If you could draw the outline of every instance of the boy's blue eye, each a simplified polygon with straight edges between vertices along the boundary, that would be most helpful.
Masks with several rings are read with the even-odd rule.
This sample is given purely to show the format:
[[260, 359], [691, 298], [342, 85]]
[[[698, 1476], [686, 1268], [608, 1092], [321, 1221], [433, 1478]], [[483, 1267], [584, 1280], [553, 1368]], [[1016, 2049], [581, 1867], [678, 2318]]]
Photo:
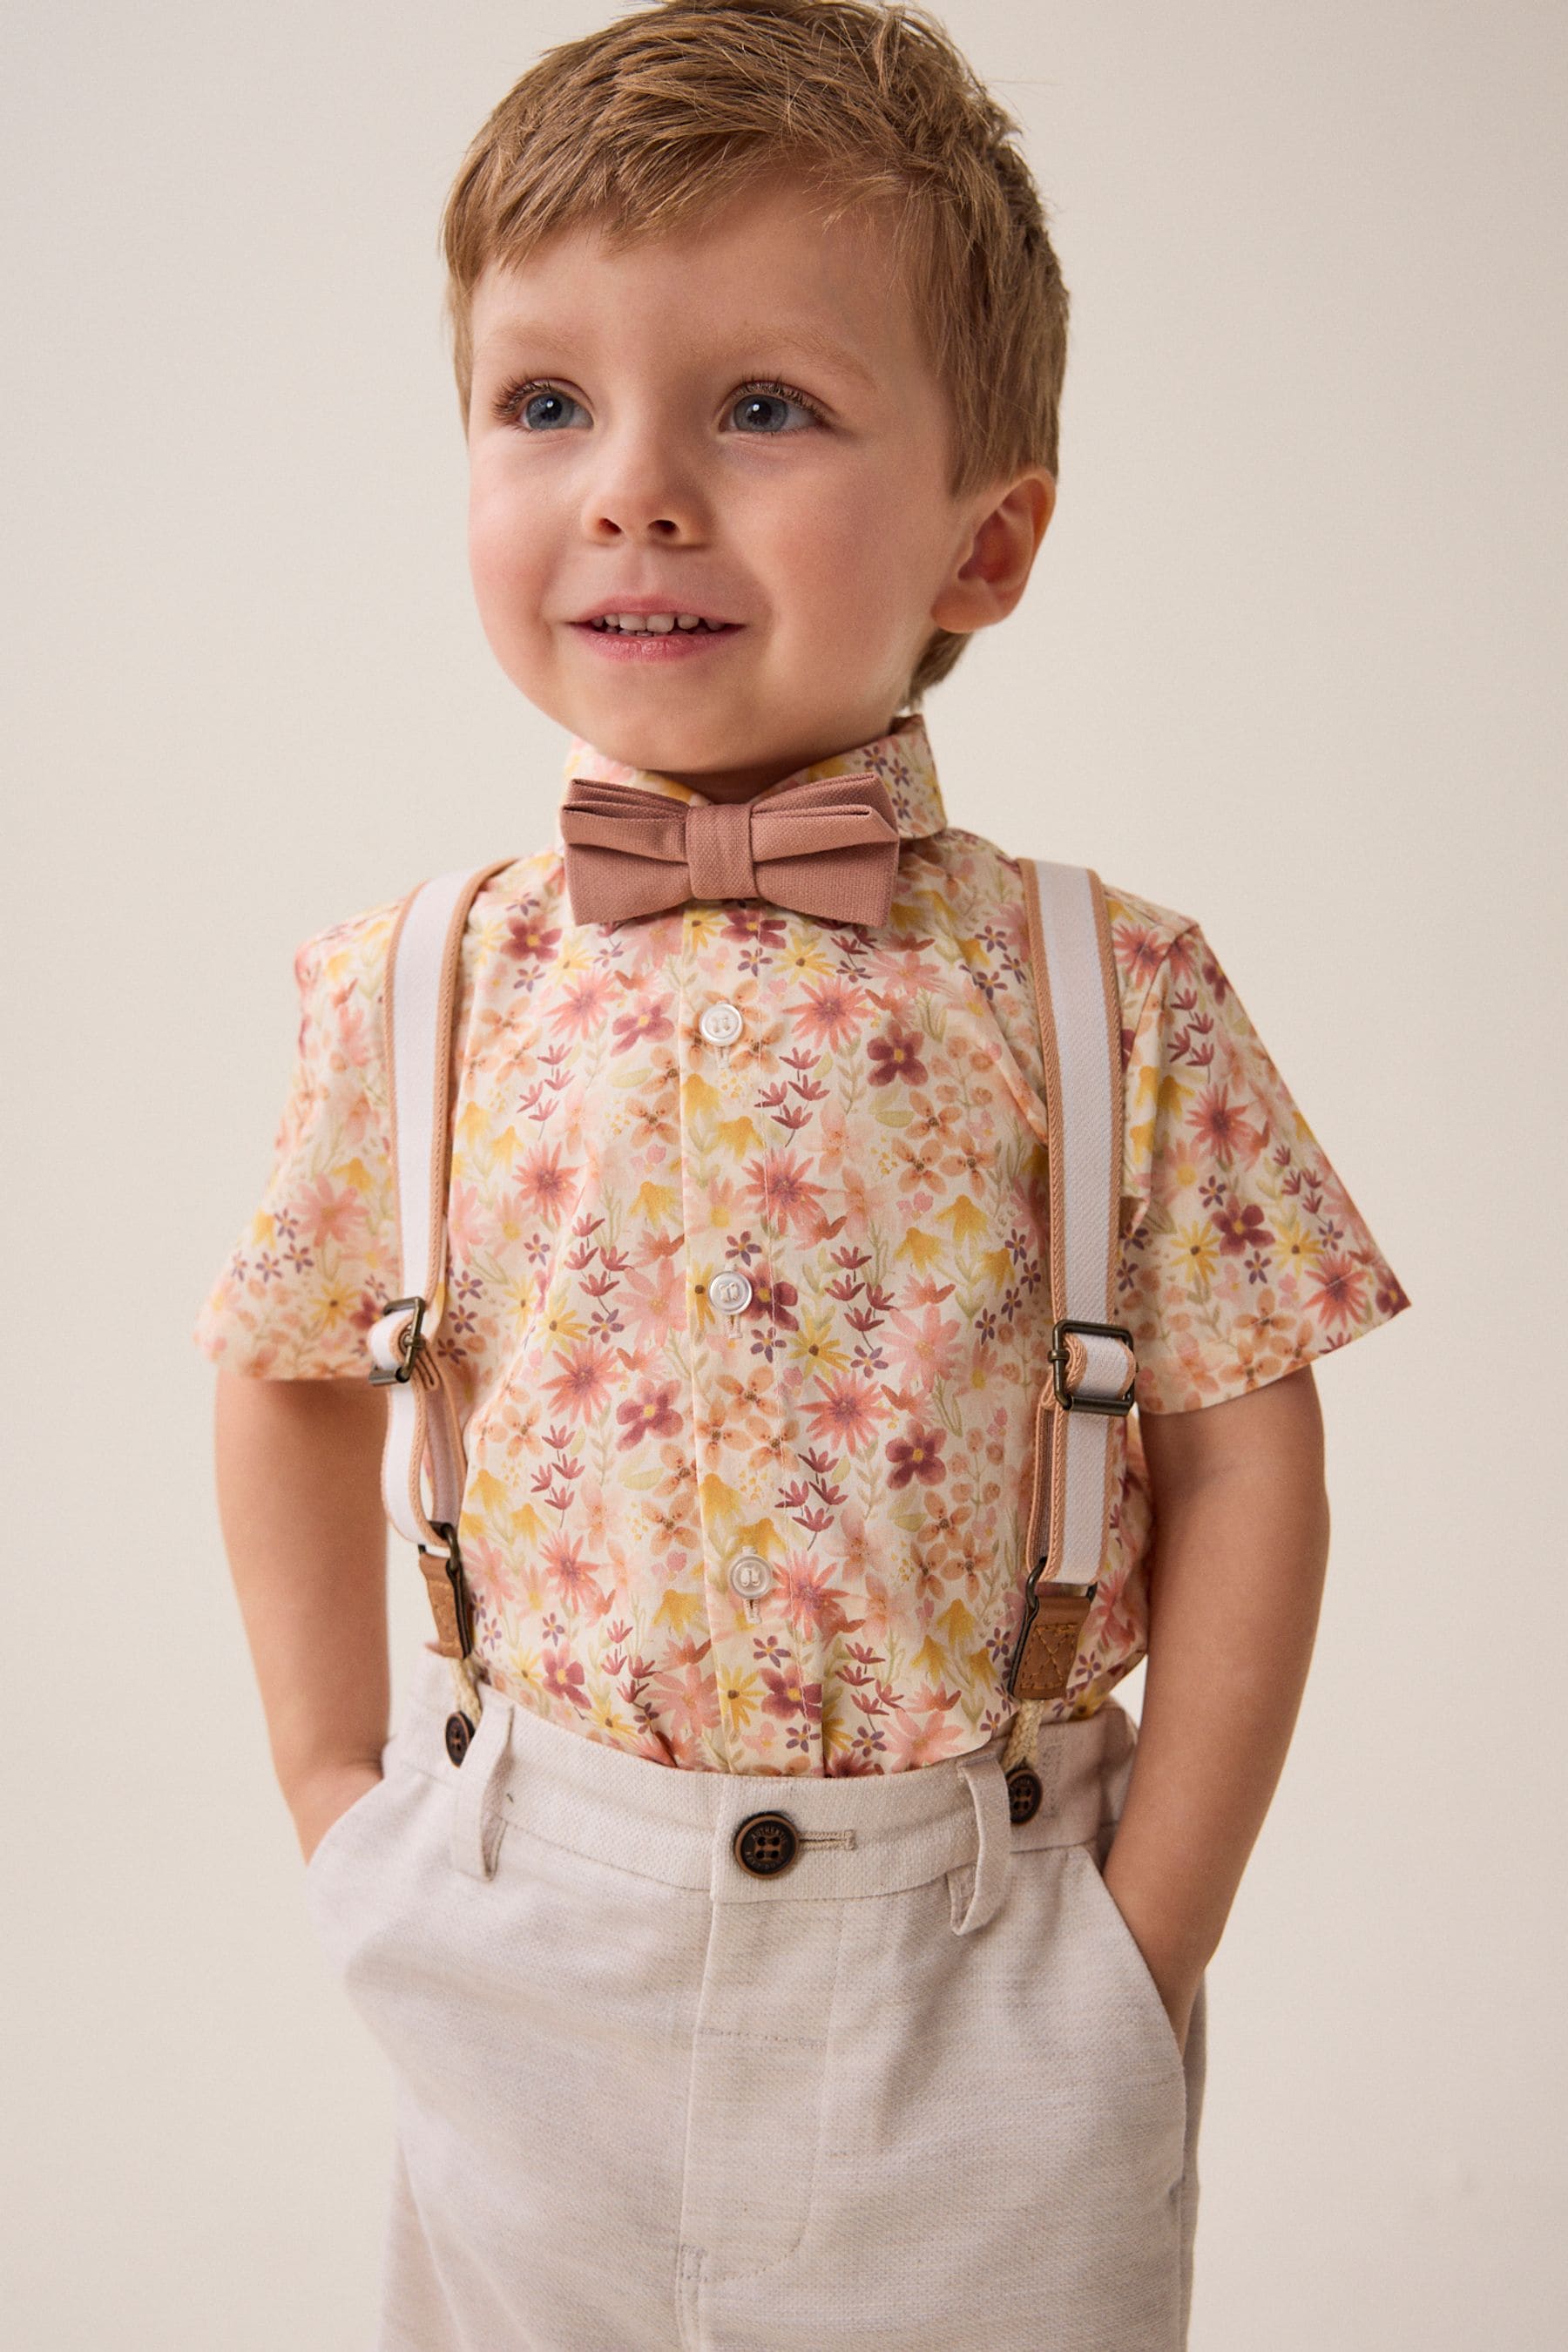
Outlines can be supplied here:
[[738, 412], [748, 414], [748, 424], [761, 426], [761, 434], [751, 437], [773, 437], [792, 428], [782, 423], [774, 425], [766, 415], [759, 416], [757, 413], [794, 408], [800, 411], [807, 425], [817, 421], [819, 413], [810, 402], [780, 385], [756, 385], [747, 389], [737, 397], [731, 410], [731, 416]]
[[529, 431], [547, 431], [560, 428], [566, 421], [563, 412], [577, 408], [579, 404], [568, 395], [555, 388], [547, 386], [536, 388], [524, 385], [517, 388], [507, 396], [506, 409]]

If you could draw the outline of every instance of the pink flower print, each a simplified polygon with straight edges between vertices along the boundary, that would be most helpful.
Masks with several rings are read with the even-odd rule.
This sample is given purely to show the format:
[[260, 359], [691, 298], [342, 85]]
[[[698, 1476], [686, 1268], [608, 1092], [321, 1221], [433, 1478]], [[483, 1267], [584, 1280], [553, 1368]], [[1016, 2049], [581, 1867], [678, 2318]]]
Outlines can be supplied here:
[[1113, 931], [1114, 951], [1120, 966], [1135, 986], [1145, 987], [1153, 978], [1166, 951], [1161, 936], [1142, 922], [1124, 922], [1117, 925]]
[[549, 1007], [549, 1018], [553, 1031], [573, 1039], [586, 1037], [600, 1026], [616, 991], [608, 973], [599, 971], [575, 974], [558, 989]]
[[516, 1180], [518, 1199], [522, 1205], [552, 1225], [559, 1222], [580, 1179], [577, 1170], [561, 1166], [561, 1146], [538, 1150], [521, 1163]]
[[561, 928], [550, 926], [547, 917], [538, 905], [523, 907], [510, 917], [508, 923], [506, 946], [508, 951], [519, 961], [542, 962], [552, 957], [562, 937]]
[[745, 1185], [755, 1213], [773, 1221], [783, 1229], [799, 1232], [805, 1239], [815, 1238], [820, 1228], [825, 1188], [807, 1178], [805, 1167], [789, 1149], [768, 1150], [760, 1163], [748, 1168]]
[[369, 1058], [374, 1040], [363, 1003], [355, 1000], [342, 1003], [339, 1023], [339, 1041], [346, 1061], [353, 1067], [363, 1067]]
[[814, 1633], [823, 1643], [840, 1633], [859, 1628], [862, 1619], [847, 1615], [845, 1591], [832, 1581], [836, 1570], [812, 1568], [804, 1552], [792, 1552], [785, 1557], [779, 1574], [779, 1596], [788, 1622], [798, 1634]]
[[550, 1698], [571, 1705], [582, 1712], [587, 1709], [584, 1667], [581, 1662], [571, 1658], [563, 1646], [545, 1651], [542, 1677], [544, 1689]]
[[872, 1384], [846, 1374], [830, 1381], [817, 1400], [808, 1402], [805, 1409], [811, 1423], [812, 1444], [858, 1453], [872, 1441], [886, 1412], [883, 1402]]
[[921, 1045], [917, 1036], [893, 1024], [882, 1037], [872, 1039], [868, 1049], [868, 1057], [875, 1066], [870, 1074], [871, 1085], [886, 1085], [898, 1078], [912, 1084], [928, 1083], [929, 1073], [921, 1058]]
[[616, 1417], [624, 1431], [620, 1442], [623, 1447], [635, 1444], [647, 1435], [671, 1436], [679, 1434], [682, 1423], [670, 1404], [676, 1391], [672, 1383], [656, 1389], [650, 1384], [644, 1387], [634, 1400], [624, 1402], [616, 1408]]
[[595, 1580], [597, 1567], [582, 1559], [582, 1543], [557, 1533], [545, 1538], [539, 1552], [550, 1586], [563, 1605], [580, 1613], [585, 1610], [592, 1615], [598, 1616], [604, 1605], [603, 1592]]
[[946, 1465], [942, 1454], [945, 1433], [912, 1424], [906, 1438], [889, 1441], [886, 1450], [888, 1459], [893, 1465], [889, 1477], [889, 1486], [898, 1489], [907, 1486], [913, 1476], [929, 1485], [945, 1478]]
[[650, 1679], [648, 1689], [679, 1747], [689, 1754], [698, 1746], [704, 1733], [717, 1727], [721, 1715], [718, 1686], [709, 1662], [710, 1642], [687, 1636], [671, 1643], [665, 1654], [665, 1664]]
[[570, 1413], [581, 1422], [593, 1418], [608, 1400], [613, 1380], [614, 1351], [607, 1347], [596, 1347], [588, 1342], [573, 1351], [568, 1359], [566, 1370], [544, 1385], [553, 1411]]
[[894, 1376], [917, 1392], [926, 1392], [938, 1381], [951, 1377], [955, 1367], [962, 1326], [958, 1318], [944, 1318], [934, 1305], [927, 1307], [920, 1318], [905, 1310], [891, 1316], [882, 1337]]
[[940, 963], [926, 959], [923, 951], [932, 944], [931, 935], [914, 932], [900, 932], [873, 949], [866, 961], [866, 971], [872, 983], [884, 982], [889, 990], [908, 997], [921, 988], [933, 988], [942, 978]]
[[641, 999], [627, 1012], [614, 1022], [614, 1033], [616, 1052], [624, 1052], [635, 1045], [665, 1038], [674, 1034], [673, 1024], [662, 1003], [650, 997]]
[[1239, 1159], [1244, 1166], [1252, 1166], [1264, 1150], [1267, 1137], [1229, 1101], [1224, 1085], [1205, 1088], [1191, 1116], [1189, 1125], [1194, 1140], [1227, 1164]]
[[318, 1244], [330, 1239], [348, 1246], [357, 1239], [365, 1224], [365, 1207], [362, 1194], [348, 1185], [335, 1183], [324, 1176], [303, 1187], [298, 1198], [301, 1221], [310, 1240]]
[[1352, 1328], [1364, 1315], [1366, 1273], [1348, 1255], [1325, 1253], [1313, 1269], [1321, 1287], [1307, 1302], [1310, 1312], [1316, 1313], [1325, 1326], [1341, 1323]]
[[857, 1038], [869, 1006], [865, 991], [838, 975], [816, 987], [805, 988], [804, 1001], [788, 1006], [787, 1016], [792, 1032], [817, 1051], [837, 1052]]
[[628, 1336], [644, 1347], [660, 1347], [673, 1330], [685, 1322], [684, 1278], [676, 1258], [677, 1244], [658, 1245], [627, 1277], [621, 1293], [621, 1310]]
[[940, 1761], [957, 1751], [960, 1734], [957, 1727], [943, 1721], [936, 1710], [956, 1707], [959, 1695], [928, 1685], [914, 1695], [911, 1705], [894, 1713], [886, 1727], [888, 1753], [892, 1769], [910, 1769]]

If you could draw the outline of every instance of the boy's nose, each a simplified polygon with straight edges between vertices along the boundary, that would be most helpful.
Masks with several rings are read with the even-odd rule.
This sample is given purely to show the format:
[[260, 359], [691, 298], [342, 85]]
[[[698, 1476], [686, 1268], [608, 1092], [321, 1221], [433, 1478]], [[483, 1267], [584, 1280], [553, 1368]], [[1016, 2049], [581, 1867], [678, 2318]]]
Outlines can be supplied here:
[[698, 488], [669, 457], [642, 443], [625, 448], [618, 460], [606, 462], [595, 474], [587, 489], [584, 520], [589, 535], [598, 539], [645, 538], [661, 542], [702, 535], [705, 502]]
[[651, 513], [646, 520], [626, 520], [626, 509], [617, 506], [613, 509], [607, 506], [595, 516], [593, 527], [595, 535], [613, 539], [644, 536], [663, 541], [682, 536], [682, 526], [674, 517]]

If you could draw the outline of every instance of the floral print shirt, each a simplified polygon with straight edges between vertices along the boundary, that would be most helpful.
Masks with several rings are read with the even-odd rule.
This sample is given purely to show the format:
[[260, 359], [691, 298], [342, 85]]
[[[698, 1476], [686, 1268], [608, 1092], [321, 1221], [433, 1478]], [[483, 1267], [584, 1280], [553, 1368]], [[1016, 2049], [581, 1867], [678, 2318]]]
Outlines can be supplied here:
[[[868, 1774], [912, 1769], [983, 1745], [1012, 1710], [1005, 1682], [1022, 1610], [1034, 1403], [1049, 1373], [1045, 1079], [1018, 866], [990, 840], [947, 823], [923, 718], [906, 714], [884, 738], [800, 770], [794, 781], [875, 768], [899, 814], [900, 873], [886, 928], [820, 921], [759, 901], [698, 902], [611, 926], [572, 921], [560, 844], [500, 869], [476, 897], [462, 949], [447, 1306], [436, 1343], [456, 1385], [468, 1464], [459, 1530], [482, 1673], [498, 1689], [583, 1735], [679, 1768], [758, 1773]], [[1106, 1557], [1068, 1692], [1047, 1714], [1088, 1716], [1145, 1653], [1152, 1511], [1137, 1418], [1211, 1405], [1277, 1379], [1393, 1318], [1409, 1301], [1273, 1064], [1196, 921], [1107, 884], [1122, 1013], [1126, 1115], [1117, 1314], [1137, 1345], [1136, 1412], [1112, 1423], [1118, 1481]], [[380, 1011], [395, 900], [335, 923], [298, 949], [299, 1055], [264, 1192], [200, 1309], [196, 1344], [234, 1373], [290, 1379], [363, 1375], [367, 1329], [400, 1289]], [[668, 776], [624, 767], [574, 738], [564, 766], [689, 801], [702, 796]]]

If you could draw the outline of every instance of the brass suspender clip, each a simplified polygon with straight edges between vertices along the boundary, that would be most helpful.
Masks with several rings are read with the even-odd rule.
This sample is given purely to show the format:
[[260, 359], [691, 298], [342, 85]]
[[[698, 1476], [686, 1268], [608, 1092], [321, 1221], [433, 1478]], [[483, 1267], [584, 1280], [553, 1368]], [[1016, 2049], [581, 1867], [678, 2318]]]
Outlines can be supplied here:
[[1100, 1336], [1121, 1340], [1131, 1355], [1135, 1355], [1131, 1334], [1126, 1328], [1066, 1317], [1054, 1322], [1050, 1355], [1055, 1399], [1063, 1409], [1121, 1416], [1129, 1413], [1134, 1402], [1136, 1372], [1123, 1393], [1113, 1397], [1068, 1391], [1065, 1385], [1068, 1353], [1065, 1335]]
[[[473, 1623], [471, 1604], [459, 1551], [456, 1528], [449, 1523], [432, 1520], [431, 1525], [447, 1548], [444, 1555], [420, 1544], [418, 1549], [441, 1639], [440, 1654], [466, 1659], [473, 1649]], [[444, 1598], [437, 1575], [424, 1564], [440, 1559], [451, 1598], [452, 1624], [460, 1647], [455, 1654], [447, 1646], [450, 1629], [445, 1623]]]
[[377, 1385], [407, 1382], [412, 1376], [416, 1357], [424, 1341], [423, 1324], [427, 1303], [424, 1297], [416, 1296], [389, 1301], [378, 1321], [403, 1309], [412, 1309], [412, 1319], [405, 1327], [400, 1341], [398, 1365], [387, 1367], [373, 1363], [369, 1376], [370, 1383]]
[[[1024, 1612], [1009, 1667], [1005, 1686], [1009, 1696], [1028, 1698], [1058, 1698], [1064, 1694], [1077, 1654], [1078, 1640], [1098, 1588], [1098, 1580], [1081, 1587], [1051, 1581], [1043, 1597], [1037, 1589], [1047, 1560], [1044, 1554], [1037, 1561], [1026, 1584]], [[1033, 1635], [1037, 1635], [1032, 1654], [1028, 1654], [1027, 1687], [1018, 1687]]]

